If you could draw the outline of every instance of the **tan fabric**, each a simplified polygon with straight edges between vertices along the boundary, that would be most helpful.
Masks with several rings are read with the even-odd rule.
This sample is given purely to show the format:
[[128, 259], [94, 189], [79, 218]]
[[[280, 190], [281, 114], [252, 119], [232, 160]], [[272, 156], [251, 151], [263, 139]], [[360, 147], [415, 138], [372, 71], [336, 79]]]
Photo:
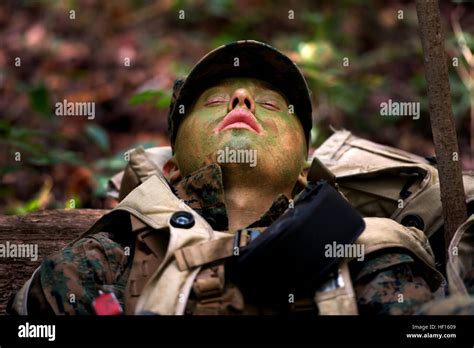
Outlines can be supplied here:
[[196, 267], [228, 257], [232, 255], [234, 246], [234, 235], [230, 235], [225, 237], [179, 249], [175, 252], [175, 256], [178, 265], [178, 269], [182, 271]]
[[[405, 227], [390, 219], [382, 218], [365, 218], [366, 229], [355, 243], [364, 245], [364, 256], [389, 248], [397, 248], [410, 251], [420, 262], [424, 271], [428, 275], [426, 278], [432, 290], [436, 290], [444, 280], [443, 276], [436, 270], [433, 254], [426, 237], [422, 231], [412, 227]], [[322, 314], [357, 314], [357, 307], [351, 280], [344, 265], [340, 269], [344, 286], [328, 291], [319, 292], [315, 295], [315, 299]], [[193, 266], [201, 266], [207, 262], [211, 262], [232, 255], [233, 249], [233, 237], [200, 243], [180, 250], [175, 254], [180, 254], [180, 258], [184, 258], [182, 269], [186, 269]], [[183, 252], [186, 248], [188, 252]]]
[[466, 222], [457, 229], [449, 247], [449, 256], [447, 266], [447, 275], [449, 283], [450, 291], [453, 295], [469, 295], [463, 280], [467, 272], [471, 270], [474, 264], [474, 215], [471, 215]]
[[245, 309], [243, 296], [239, 289], [233, 285], [225, 281], [225, 274], [224, 263], [222, 262], [216, 265], [210, 265], [203, 268], [194, 281], [193, 290], [195, 297], [188, 302], [186, 312], [193, 315], [218, 315], [245, 314]]
[[[169, 230], [165, 228], [161, 230], [153, 230], [143, 226], [147, 225], [136, 223], [132, 223], [133, 231], [136, 235], [135, 245], [132, 266], [128, 277], [125, 294], [125, 310], [126, 314], [134, 314], [137, 304], [139, 298], [154, 270], [158, 269], [164, 258], [169, 240]], [[137, 219], [132, 216], [132, 220]]]
[[[406, 215], [415, 213], [423, 218], [425, 225], [424, 232], [431, 236], [439, 226], [439, 215], [428, 212], [435, 210], [440, 203], [431, 197], [437, 192], [433, 190], [428, 201], [426, 194], [423, 198], [417, 199], [424, 191], [438, 182], [437, 170], [423, 158], [398, 149], [374, 143], [370, 141], [356, 137], [348, 131], [343, 130], [336, 132], [314, 152], [313, 157], [319, 158], [336, 176], [340, 189], [351, 203], [355, 207], [365, 216], [388, 217], [400, 222]], [[412, 193], [406, 198], [400, 196], [401, 192], [411, 177], [416, 179], [406, 189]]]
[[363, 218], [367, 227], [355, 243], [363, 245], [365, 255], [381, 250], [389, 248], [400, 248], [408, 250], [415, 255], [424, 267], [425, 271], [429, 273], [425, 278], [433, 291], [437, 289], [444, 280], [443, 276], [436, 270], [434, 256], [426, 236], [423, 232], [413, 227], [406, 227], [390, 219], [382, 218]]
[[[124, 172], [119, 186], [119, 200], [121, 200], [136, 187], [153, 175], [161, 175], [163, 166], [170, 157], [171, 159], [171, 148], [167, 147], [159, 147], [146, 150], [142, 147], [137, 148], [129, 151], [129, 163]], [[109, 183], [112, 187], [116, 187], [119, 183], [119, 177], [113, 177]]]
[[[402, 163], [428, 163], [424, 158], [402, 150], [379, 144], [357, 137], [347, 130], [341, 130], [336, 132], [329, 138], [314, 152], [313, 157], [317, 157], [327, 166], [333, 167], [342, 163], [346, 164], [344, 176], [361, 172], [356, 168], [365, 168], [365, 171], [370, 171], [373, 166], [384, 167], [391, 166]], [[350, 163], [349, 158], [359, 158], [361, 151], [368, 157], [365, 161], [357, 163]], [[338, 177], [342, 174], [333, 171]]]
[[[428, 274], [425, 278], [433, 291], [437, 289], [444, 279], [442, 275], [436, 270], [435, 266], [434, 257], [426, 237], [422, 231], [412, 227], [405, 227], [390, 219], [384, 218], [364, 218], [366, 226], [365, 230], [355, 243], [362, 244], [365, 257], [375, 252], [385, 249], [398, 248], [410, 251], [420, 261], [422, 266]], [[357, 314], [357, 305], [351, 279], [348, 275], [347, 261], [341, 264], [339, 277], [342, 278], [342, 286], [324, 291], [318, 291], [315, 295], [315, 301], [318, 306], [320, 314], [325, 315], [350, 314]]]
[[318, 308], [320, 315], [358, 315], [358, 309], [354, 290], [353, 288], [348, 266], [346, 261], [341, 264], [338, 271], [339, 272], [337, 281], [339, 286], [334, 289], [326, 291], [320, 291], [316, 292], [314, 300]]
[[[188, 296], [191, 289], [192, 283], [200, 268], [180, 271], [174, 254], [176, 250], [197, 243], [228, 235], [224, 233], [214, 232], [208, 223], [197, 213], [182, 202], [174, 195], [163, 177], [152, 176], [139, 187], [132, 192], [119, 204], [115, 210], [125, 210], [154, 230], [169, 231], [169, 240], [167, 250], [158, 268], [148, 280], [136, 304], [135, 313], [150, 312], [161, 314], [182, 314]], [[185, 230], [171, 226], [169, 222], [171, 215], [177, 211], [186, 211], [192, 214], [195, 220], [193, 228]]]
[[[318, 148], [313, 154], [336, 175], [339, 188], [351, 203], [357, 209], [365, 216], [387, 217], [401, 223], [404, 217], [411, 215], [418, 215], [424, 222], [423, 232], [430, 237], [441, 228], [443, 223], [438, 174], [436, 168], [432, 166], [423, 158], [395, 148], [378, 144], [355, 136], [347, 130], [337, 131]], [[474, 177], [473, 172], [463, 173], [463, 178], [467, 201], [474, 201]], [[410, 176], [419, 176], [407, 189], [411, 194], [406, 198], [399, 196]]]
[[13, 303], [12, 308], [14, 312], [20, 315], [28, 315], [28, 305], [27, 303], [28, 295], [32, 281], [39, 270], [40, 268], [38, 267], [27, 281], [20, 290], [16, 293], [14, 302]]

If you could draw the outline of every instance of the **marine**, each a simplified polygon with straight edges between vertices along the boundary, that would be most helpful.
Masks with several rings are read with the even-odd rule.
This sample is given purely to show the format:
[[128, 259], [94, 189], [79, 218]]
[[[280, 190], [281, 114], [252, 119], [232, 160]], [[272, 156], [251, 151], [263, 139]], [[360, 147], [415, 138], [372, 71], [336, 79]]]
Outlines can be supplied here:
[[[438, 235], [443, 223], [436, 214], [440, 209], [436, 200], [430, 200], [430, 206], [420, 205], [418, 198], [436, 196], [437, 171], [428, 160], [358, 138], [347, 131], [337, 131], [308, 158], [312, 113], [311, 93], [299, 68], [283, 53], [261, 42], [245, 40], [219, 47], [201, 59], [186, 78], [175, 81], [168, 120], [171, 146], [145, 150], [139, 147], [131, 152], [127, 169], [112, 178], [110, 193], [121, 202], [114, 210], [102, 218], [82, 236], [45, 260], [15, 297], [11, 310], [13, 314], [106, 315], [97, 305], [105, 294], [112, 294], [125, 314], [228, 315], [316, 314], [331, 315], [343, 314], [388, 315], [414, 314], [431, 301], [444, 298], [447, 284], [428, 240]], [[226, 148], [255, 151], [259, 163], [253, 167], [243, 163], [218, 163], [218, 153]], [[339, 237], [365, 254], [324, 257], [324, 247], [313, 241], [332, 242]], [[315, 261], [314, 272], [303, 273], [289, 265], [300, 265], [308, 272], [308, 261]], [[253, 284], [267, 278], [269, 290], [263, 293]], [[320, 274], [312, 283], [300, 274]], [[291, 280], [279, 289], [278, 275]], [[275, 236], [285, 238], [290, 244], [283, 246]], [[317, 225], [319, 230], [310, 231], [304, 226]], [[352, 227], [344, 223], [350, 219], [355, 222]], [[235, 57], [239, 58], [239, 67], [233, 64]], [[300, 217], [309, 219], [301, 225]]]

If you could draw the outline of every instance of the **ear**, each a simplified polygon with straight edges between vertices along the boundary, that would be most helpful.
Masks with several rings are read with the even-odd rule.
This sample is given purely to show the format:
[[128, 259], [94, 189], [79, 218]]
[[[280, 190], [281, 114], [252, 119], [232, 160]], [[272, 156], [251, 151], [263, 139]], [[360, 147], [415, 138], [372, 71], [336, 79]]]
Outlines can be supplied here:
[[306, 187], [307, 183], [307, 169], [303, 169], [299, 175], [296, 182], [295, 186], [294, 186], [292, 194], [293, 198]]
[[297, 185], [301, 185], [303, 188], [307, 186], [307, 170], [303, 170], [299, 175], [297, 181]]
[[178, 165], [176, 160], [174, 156], [167, 161], [166, 162], [163, 167], [163, 173], [165, 177], [170, 183], [171, 184], [173, 184], [177, 182], [182, 179], [182, 176]]

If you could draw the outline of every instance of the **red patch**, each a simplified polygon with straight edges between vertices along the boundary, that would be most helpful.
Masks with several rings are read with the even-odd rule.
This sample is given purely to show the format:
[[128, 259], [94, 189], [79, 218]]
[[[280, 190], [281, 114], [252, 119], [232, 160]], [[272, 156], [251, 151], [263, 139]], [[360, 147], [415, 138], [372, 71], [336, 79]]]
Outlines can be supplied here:
[[121, 315], [123, 312], [122, 308], [119, 302], [113, 293], [102, 293], [93, 301], [93, 306], [97, 315]]

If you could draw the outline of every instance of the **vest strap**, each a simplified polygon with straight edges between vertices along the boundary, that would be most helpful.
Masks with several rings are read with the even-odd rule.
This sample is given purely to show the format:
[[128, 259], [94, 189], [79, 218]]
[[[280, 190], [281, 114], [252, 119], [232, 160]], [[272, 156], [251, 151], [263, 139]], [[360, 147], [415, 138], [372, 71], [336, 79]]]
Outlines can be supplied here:
[[324, 285], [322, 290], [316, 292], [314, 299], [318, 307], [319, 313], [321, 315], [357, 315], [358, 313], [357, 302], [355, 297], [355, 293], [353, 288], [348, 266], [347, 261], [342, 263], [338, 271], [336, 282], [333, 287], [326, 287], [327, 283]]

